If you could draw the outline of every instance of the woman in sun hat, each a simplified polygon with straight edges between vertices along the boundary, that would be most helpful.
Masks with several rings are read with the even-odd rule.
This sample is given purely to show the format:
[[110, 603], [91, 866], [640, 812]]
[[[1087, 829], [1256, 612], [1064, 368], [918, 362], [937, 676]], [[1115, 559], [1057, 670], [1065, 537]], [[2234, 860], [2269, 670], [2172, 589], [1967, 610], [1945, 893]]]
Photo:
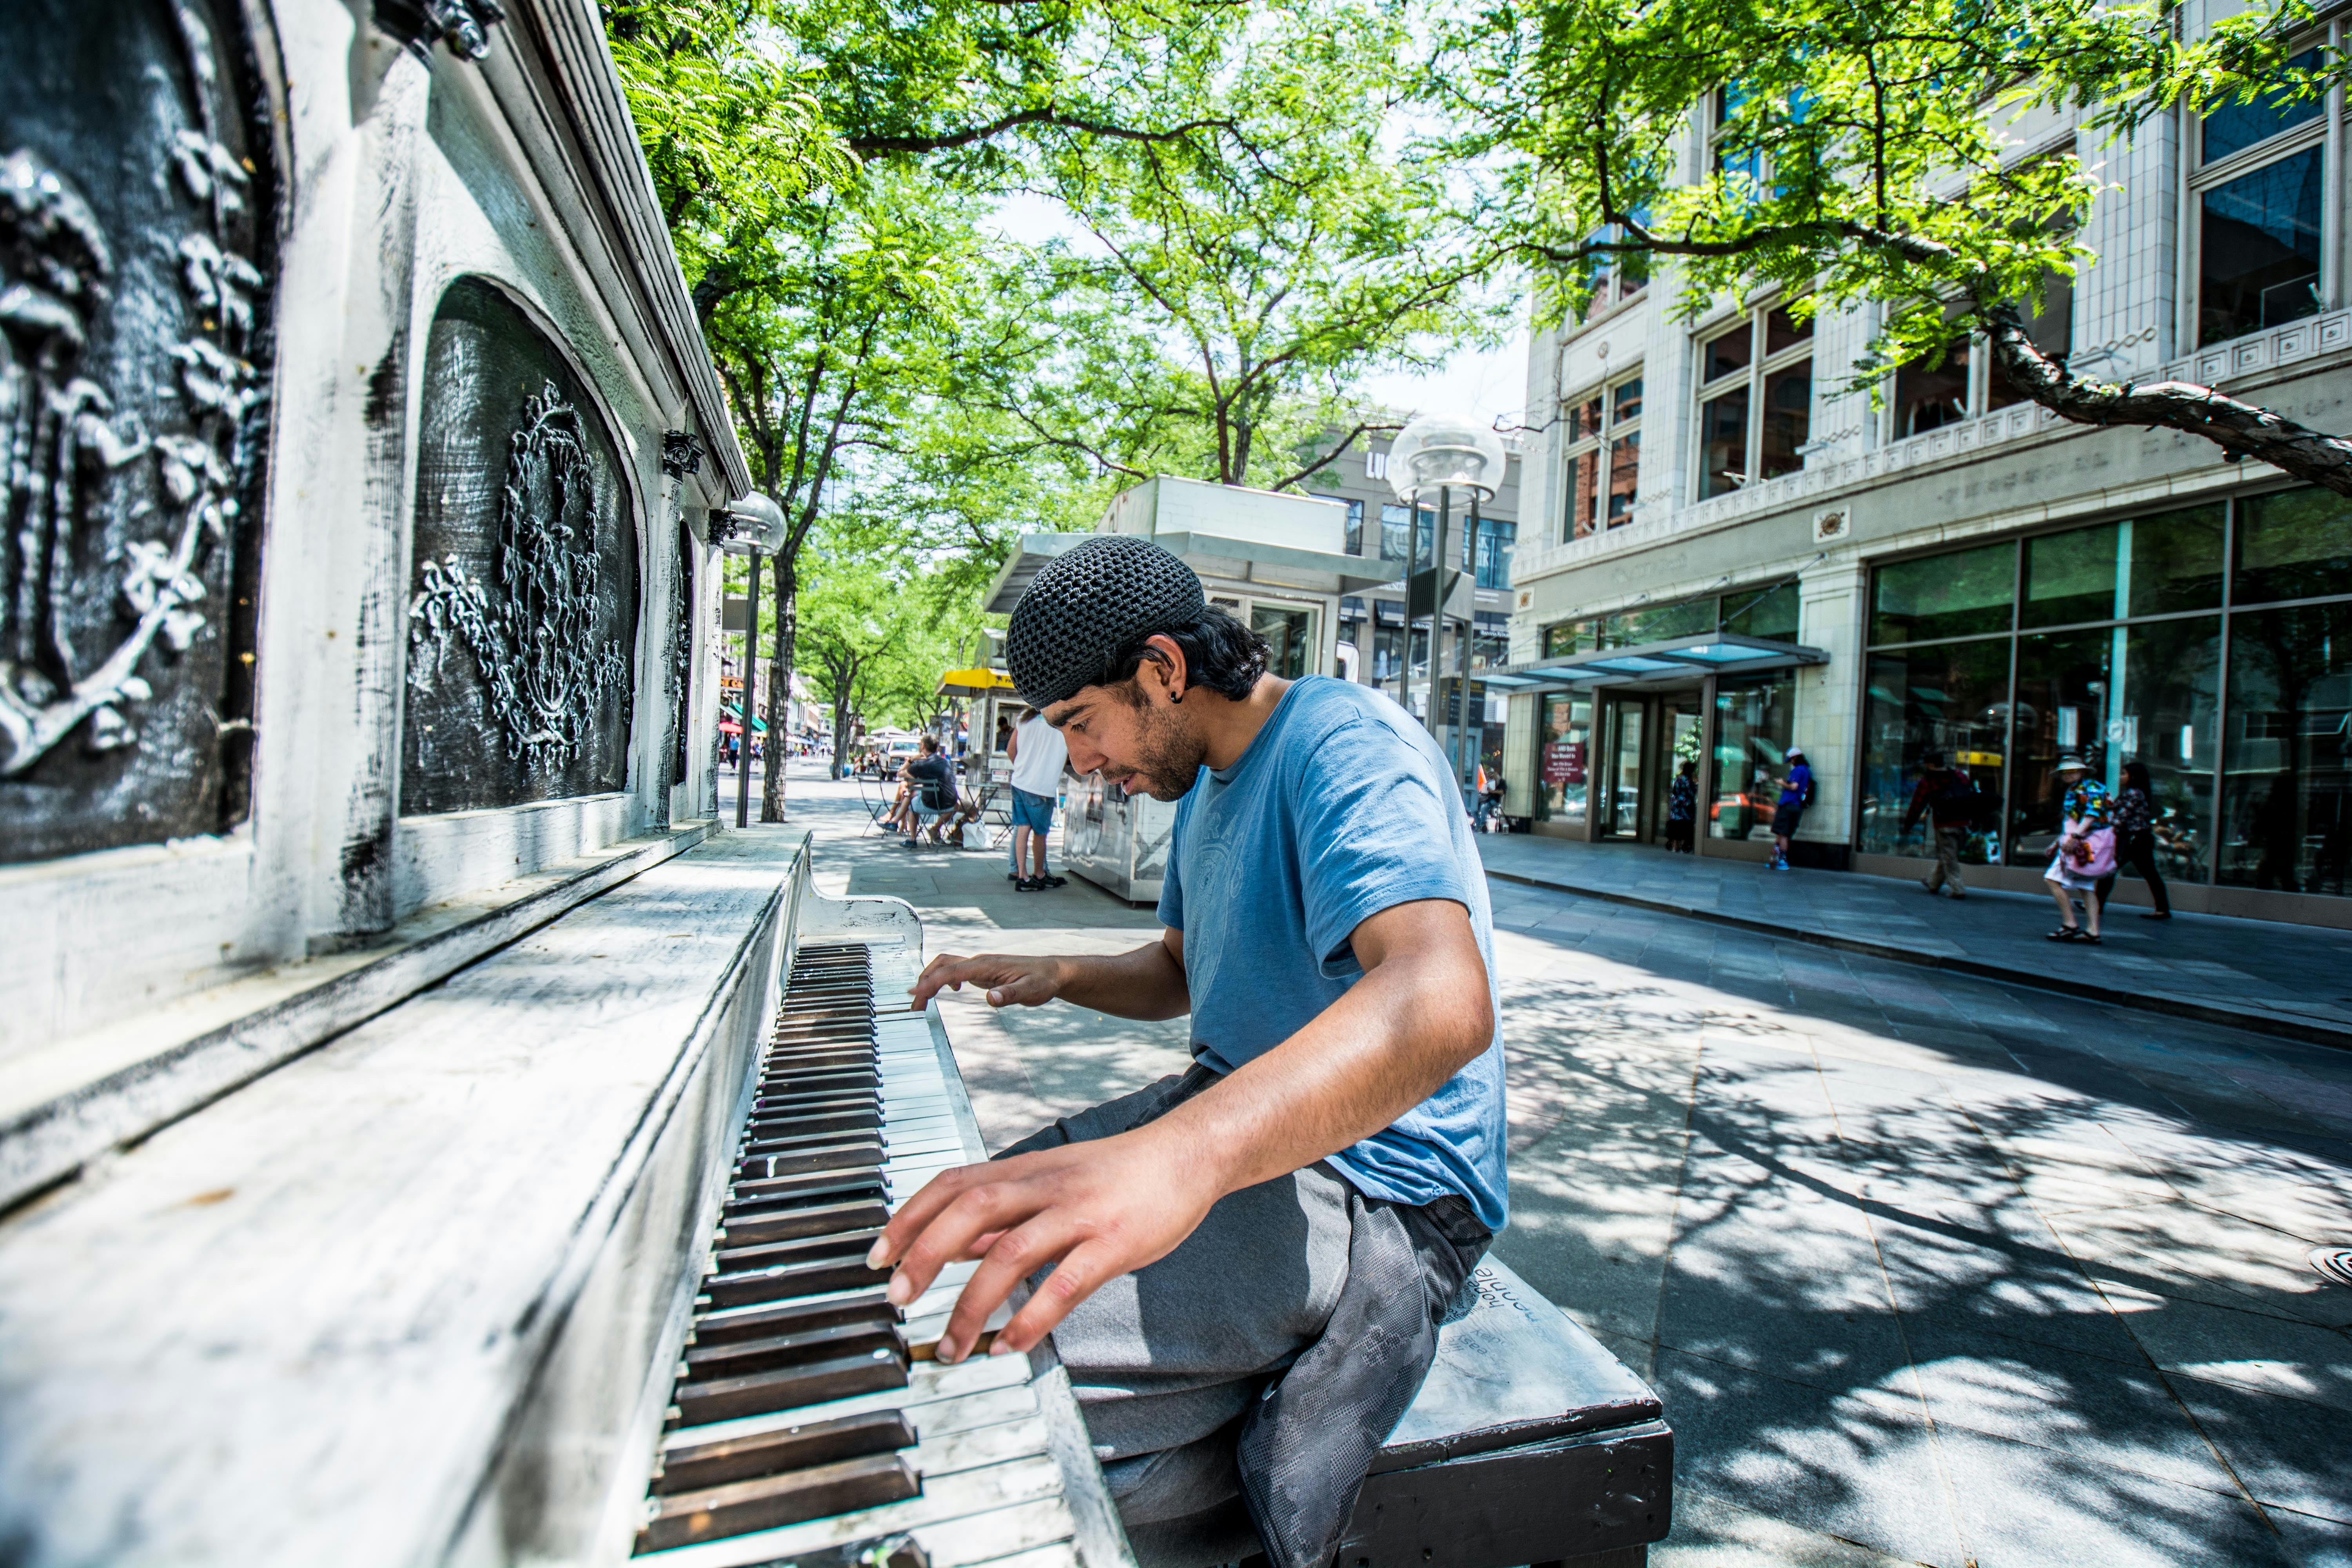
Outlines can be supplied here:
[[[2116, 838], [2110, 819], [2110, 797], [2104, 784], [2089, 777], [2088, 764], [2074, 752], [2061, 753], [2053, 772], [2062, 793], [2062, 829], [2043, 878], [2061, 910], [2062, 926], [2048, 934], [2049, 941], [2100, 942], [2101, 904], [2097, 889], [2100, 879], [2115, 872]], [[2086, 930], [2077, 927], [2073, 893], [2082, 892]]]

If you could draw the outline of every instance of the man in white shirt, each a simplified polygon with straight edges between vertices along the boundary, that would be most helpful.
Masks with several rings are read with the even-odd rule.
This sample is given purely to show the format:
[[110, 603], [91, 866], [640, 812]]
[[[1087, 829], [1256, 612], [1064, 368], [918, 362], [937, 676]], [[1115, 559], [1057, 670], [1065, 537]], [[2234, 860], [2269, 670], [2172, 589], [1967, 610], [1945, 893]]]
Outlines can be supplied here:
[[1043, 890], [1065, 885], [1066, 879], [1049, 874], [1046, 868], [1046, 841], [1068, 752], [1063, 734], [1034, 709], [1017, 724], [1007, 742], [1007, 754], [1012, 760], [1013, 847], [1017, 891]]

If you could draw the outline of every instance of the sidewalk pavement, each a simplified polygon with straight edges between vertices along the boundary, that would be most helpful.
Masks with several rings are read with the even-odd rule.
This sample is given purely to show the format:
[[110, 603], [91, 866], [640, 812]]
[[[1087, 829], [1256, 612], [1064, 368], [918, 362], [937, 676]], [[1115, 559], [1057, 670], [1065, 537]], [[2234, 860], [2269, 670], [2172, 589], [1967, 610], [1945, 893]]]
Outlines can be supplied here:
[[2179, 912], [2168, 921], [2142, 921], [2137, 910], [2113, 910], [2099, 947], [2045, 941], [2057, 920], [2047, 897], [1977, 889], [1959, 901], [1927, 894], [1912, 880], [1823, 870], [1771, 871], [1753, 862], [1675, 854], [1647, 846], [1580, 843], [1541, 836], [1481, 836], [1476, 839], [1490, 877], [1762, 932], [1801, 942], [2066, 993], [2084, 999], [2252, 1029], [2319, 1044], [2352, 1047], [2352, 931]]

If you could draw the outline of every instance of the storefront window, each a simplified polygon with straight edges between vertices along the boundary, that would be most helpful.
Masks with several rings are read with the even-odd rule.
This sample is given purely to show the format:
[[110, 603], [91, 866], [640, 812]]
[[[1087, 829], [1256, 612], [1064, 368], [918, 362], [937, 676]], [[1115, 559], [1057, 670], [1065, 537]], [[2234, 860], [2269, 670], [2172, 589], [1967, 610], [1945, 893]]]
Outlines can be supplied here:
[[1536, 763], [1538, 784], [1535, 794], [1535, 820], [1580, 826], [1587, 822], [1592, 702], [1586, 695], [1545, 697]]
[[1268, 671], [1286, 679], [1298, 679], [1309, 672], [1313, 658], [1315, 612], [1309, 609], [1287, 607], [1262, 603], [1252, 605], [1250, 619], [1251, 628], [1266, 640], [1269, 649]]
[[1622, 623], [1612, 630], [1615, 633], [1614, 642], [1603, 646], [1636, 646], [1716, 631], [1717, 620], [1717, 600], [1710, 597], [1645, 608], [1612, 618]]
[[[2005, 803], [2000, 836], [1984, 835], [1979, 852], [2031, 869], [2046, 858], [2059, 826], [2055, 761], [2072, 752], [2112, 789], [2134, 758], [2150, 771], [2158, 864], [2168, 879], [2344, 897], [2352, 889], [2352, 502], [2315, 488], [2275, 491], [1895, 563], [1874, 573], [1857, 846], [1865, 852], [1922, 854], [1925, 839], [1898, 831], [1921, 752], [1940, 747]], [[1958, 637], [1958, 628], [2004, 629], [2010, 615], [1997, 585], [2008, 563], [2016, 563], [2014, 635]], [[2221, 614], [2226, 561], [2231, 608]]]
[[2229, 705], [2221, 882], [2258, 889], [2344, 895], [2352, 851], [2352, 820], [2347, 820], [2347, 787], [2352, 785], [2352, 757], [2347, 757], [2347, 723], [2352, 723], [2352, 602], [2236, 615], [2230, 623]]
[[1890, 564], [1874, 574], [1872, 641], [1880, 645], [1979, 635], [2011, 629], [2017, 546], [2002, 543]]
[[2200, 882], [2206, 880], [2219, 726], [2220, 620], [2209, 616], [2154, 623], [2125, 629], [2125, 679], [2110, 725], [2112, 763], [2137, 757], [2147, 766], [2153, 789], [2154, 826], [2160, 871], [2169, 879]]
[[1767, 588], [1724, 595], [1721, 601], [1719, 627], [1727, 633], [1785, 641], [1795, 641], [1800, 626], [1799, 584], [1791, 580]]
[[[1905, 835], [1901, 825], [1926, 752], [1937, 749], [1967, 774], [1977, 791], [2001, 799], [2007, 763], [2011, 640], [2005, 637], [1924, 647], [1881, 649], [1869, 657], [1862, 767], [1860, 849], [1872, 854], [1922, 854], [1927, 850], [1924, 826]], [[2000, 858], [1997, 833], [1973, 832], [1962, 856], [1969, 863], [1988, 863]]]
[[2231, 600], [2241, 605], [2352, 594], [2352, 500], [2312, 487], [2250, 498], [2239, 503], [2238, 551]]
[[2117, 547], [2124, 525], [2112, 523], [2026, 540], [2019, 623], [2023, 626], [2045, 626], [2116, 618], [2117, 612], [2115, 589], [2117, 574]]
[[2127, 613], [2136, 616], [2217, 608], [2221, 605], [2226, 523], [2225, 508], [2218, 503], [2161, 514], [2124, 524], [2129, 538]]
[[2116, 771], [2106, 742], [2116, 638], [2112, 630], [2096, 630], [2021, 637], [2018, 644], [2010, 818], [2011, 863], [2030, 866], [2045, 862], [2059, 835], [2062, 792], [2056, 781], [2055, 765], [2062, 755], [2075, 755], [2088, 766], [2092, 776], [2113, 786]]
[[1793, 679], [1786, 674], [1722, 681], [1717, 694], [1717, 731], [1707, 834], [1717, 839], [1767, 839], [1786, 750], [1792, 742]]

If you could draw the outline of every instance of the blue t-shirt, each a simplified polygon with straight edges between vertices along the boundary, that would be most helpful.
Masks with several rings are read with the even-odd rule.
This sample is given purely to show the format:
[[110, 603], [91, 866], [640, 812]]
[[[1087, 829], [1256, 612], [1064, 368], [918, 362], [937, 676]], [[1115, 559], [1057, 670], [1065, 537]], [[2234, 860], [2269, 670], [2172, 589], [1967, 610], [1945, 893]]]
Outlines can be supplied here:
[[1812, 777], [1809, 765], [1801, 762], [1790, 769], [1778, 800], [1778, 805], [1803, 807], [1808, 804], [1812, 786]]
[[1452, 770], [1423, 727], [1375, 689], [1324, 676], [1296, 680], [1241, 758], [1229, 770], [1203, 770], [1177, 809], [1159, 918], [1183, 933], [1194, 1057], [1224, 1074], [1280, 1044], [1337, 1001], [1363, 973], [1348, 943], [1353, 930], [1368, 917], [1401, 903], [1440, 897], [1465, 906], [1486, 971], [1489, 1005], [1498, 1026], [1486, 1050], [1385, 1130], [1329, 1157], [1363, 1193], [1418, 1206], [1452, 1193], [1467, 1199], [1483, 1225], [1499, 1233], [1507, 1213], [1503, 1050], [1486, 886]]

